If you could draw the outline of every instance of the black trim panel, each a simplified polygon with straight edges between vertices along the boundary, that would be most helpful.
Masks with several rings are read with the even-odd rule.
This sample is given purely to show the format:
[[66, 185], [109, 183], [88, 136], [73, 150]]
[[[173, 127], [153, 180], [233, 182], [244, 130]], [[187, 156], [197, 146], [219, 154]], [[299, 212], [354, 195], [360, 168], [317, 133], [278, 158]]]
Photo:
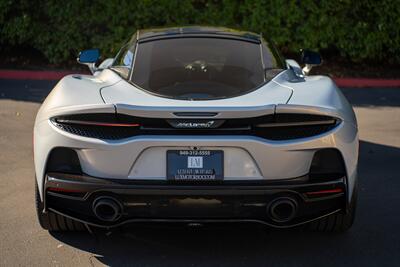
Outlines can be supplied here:
[[[72, 175], [60, 173], [49, 173], [46, 178], [45, 187], [46, 208], [90, 224], [106, 227], [113, 227], [129, 222], [154, 221], [174, 221], [178, 222], [195, 221], [248, 221], [261, 222], [268, 225], [280, 228], [295, 226], [345, 208], [346, 204], [345, 191], [346, 193], [345, 177], [328, 182], [320, 183], [309, 183], [307, 176], [281, 181], [235, 182], [224, 181], [213, 183], [184, 183], [165, 181], [135, 181], [97, 178], [84, 175]], [[122, 218], [112, 223], [101, 221], [95, 217], [91, 209], [93, 200], [101, 196], [111, 196], [123, 203], [124, 210]], [[270, 202], [281, 196], [290, 197], [298, 202], [299, 208], [296, 218], [286, 223], [276, 223], [269, 218], [266, 211]], [[335, 189], [343, 189], [338, 193], [317, 197], [308, 197], [306, 192]], [[65, 189], [65, 193], [47, 191], [49, 188]], [[76, 191], [81, 191], [84, 197], [76, 197]], [[75, 195], [67, 195], [73, 191]]]

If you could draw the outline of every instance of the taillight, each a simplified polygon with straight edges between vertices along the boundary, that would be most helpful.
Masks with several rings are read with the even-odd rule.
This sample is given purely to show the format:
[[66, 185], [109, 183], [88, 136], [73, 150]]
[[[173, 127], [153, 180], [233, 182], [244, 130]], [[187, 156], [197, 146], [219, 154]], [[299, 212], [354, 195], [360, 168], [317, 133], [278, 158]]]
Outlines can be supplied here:
[[339, 119], [332, 117], [323, 115], [305, 114], [301, 114], [290, 113], [286, 114], [275, 114], [273, 121], [263, 122], [259, 123], [254, 126], [260, 128], [286, 127], [290, 127], [323, 126], [328, 126], [337, 124], [339, 121]]
[[56, 122], [59, 123], [69, 124], [86, 125], [100, 126], [111, 127], [140, 127], [140, 124], [136, 123], [119, 123], [115, 122], [115, 123], [110, 122], [92, 121], [75, 120], [65, 119], [55, 119]]
[[140, 118], [120, 114], [110, 113], [98, 113], [96, 114], [76, 114], [53, 117], [51, 121], [55, 126], [69, 133], [86, 137], [102, 139], [108, 139], [113, 140], [127, 138], [138, 134], [143, 123], [139, 122]]

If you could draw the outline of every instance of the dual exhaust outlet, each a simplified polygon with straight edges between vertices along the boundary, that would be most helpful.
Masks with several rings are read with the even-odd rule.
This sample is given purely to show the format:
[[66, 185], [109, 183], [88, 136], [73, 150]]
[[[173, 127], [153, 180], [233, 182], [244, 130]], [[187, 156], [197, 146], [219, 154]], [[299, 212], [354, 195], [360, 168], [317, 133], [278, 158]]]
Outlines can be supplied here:
[[122, 206], [121, 202], [112, 197], [105, 196], [103, 197], [99, 197], [94, 200], [92, 207], [93, 212], [98, 219], [102, 221], [110, 222], [114, 222], [116, 221], [121, 217], [122, 213]]
[[275, 222], [279, 223], [283, 223], [288, 222], [295, 218], [297, 211], [298, 207], [298, 203], [294, 198], [290, 197], [279, 197], [275, 199], [268, 205], [267, 211], [268, 217]]
[[[298, 207], [298, 202], [294, 198], [290, 197], [278, 197], [273, 200], [267, 207], [267, 214], [269, 218], [275, 222], [279, 223], [283, 223], [288, 222], [296, 216]], [[93, 212], [98, 219], [102, 221], [111, 222], [115, 222], [121, 217], [123, 208], [121, 202], [112, 197], [103, 196], [95, 199], [92, 206]]]

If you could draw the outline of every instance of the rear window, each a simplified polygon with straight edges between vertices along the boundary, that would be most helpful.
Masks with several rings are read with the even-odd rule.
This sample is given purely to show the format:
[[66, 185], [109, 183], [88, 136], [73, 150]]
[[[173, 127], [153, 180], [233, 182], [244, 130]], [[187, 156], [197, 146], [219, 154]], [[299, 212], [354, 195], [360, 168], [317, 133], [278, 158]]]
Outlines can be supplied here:
[[[240, 40], [217, 38], [187, 38], [182, 37], [144, 42], [138, 44], [131, 78], [131, 82], [143, 89], [164, 97], [193, 100], [226, 98], [241, 95], [253, 90], [265, 82], [265, 76], [264, 67], [271, 68], [278, 68], [272, 54], [267, 50], [261, 51], [260, 44]], [[263, 62], [266, 58], [268, 58], [268, 62]]]

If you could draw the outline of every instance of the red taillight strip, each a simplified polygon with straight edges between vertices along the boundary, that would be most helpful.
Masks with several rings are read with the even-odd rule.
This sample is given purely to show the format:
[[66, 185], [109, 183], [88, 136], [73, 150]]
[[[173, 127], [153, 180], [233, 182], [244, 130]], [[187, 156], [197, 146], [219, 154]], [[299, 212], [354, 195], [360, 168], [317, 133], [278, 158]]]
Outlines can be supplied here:
[[336, 188], [338, 189], [333, 189], [317, 191], [311, 192], [307, 192], [306, 195], [311, 195], [309, 196], [318, 195], [327, 194], [342, 193], [343, 191], [343, 189], [341, 188]]
[[332, 125], [336, 123], [336, 120], [332, 119], [331, 120], [313, 121], [295, 122], [276, 123], [272, 122], [273, 123], [267, 123], [257, 124], [256, 127], [260, 127], [264, 128], [269, 127], [282, 127], [301, 126], [305, 126], [324, 125]]
[[56, 122], [59, 123], [73, 124], [84, 125], [102, 126], [111, 127], [139, 127], [140, 125], [141, 124], [133, 123], [115, 123], [97, 122], [88, 121], [74, 120], [56, 119]]
[[84, 191], [72, 189], [61, 188], [57, 187], [51, 187], [47, 188], [47, 191], [57, 192], [72, 193], [83, 193]]

